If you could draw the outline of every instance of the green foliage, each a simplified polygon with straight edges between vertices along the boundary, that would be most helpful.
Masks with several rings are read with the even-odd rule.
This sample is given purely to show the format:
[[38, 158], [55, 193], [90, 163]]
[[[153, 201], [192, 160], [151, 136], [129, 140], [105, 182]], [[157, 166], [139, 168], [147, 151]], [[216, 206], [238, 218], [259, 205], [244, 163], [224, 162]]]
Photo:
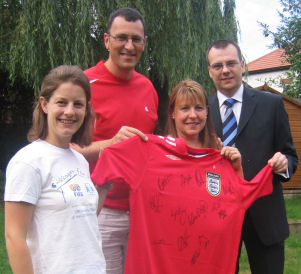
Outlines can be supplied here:
[[16, 0], [12, 0], [8, 1], [0, 0], [0, 37], [1, 41], [0, 46], [0, 70], [6, 71], [4, 70], [6, 69], [9, 62], [9, 53], [12, 37], [13, 32], [17, 25], [17, 21], [19, 13], [21, 10], [21, 5], [20, 1]]
[[2, 202], [0, 202], [0, 273], [7, 274], [11, 274], [12, 272], [9, 263], [6, 249], [4, 233], [4, 207]]
[[148, 40], [143, 57], [138, 67], [139, 71], [149, 76], [157, 88], [162, 89], [162, 92], [166, 92], [177, 82], [185, 78], [192, 78], [200, 82], [207, 88], [211, 87], [205, 57], [206, 48], [214, 40], [224, 38], [236, 39], [237, 28], [234, 14], [235, 0], [224, 1], [224, 7], [221, 0], [167, 0], [163, 1], [159, 0], [148, 1], [142, 0], [104, 0], [100, 1], [84, 0], [39, 0], [5, 1], [1, 0], [1, 16], [10, 19], [1, 21], [1, 36], [9, 36], [1, 60], [13, 81], [18, 78], [23, 79], [33, 87], [37, 97], [42, 78], [51, 68], [61, 64], [76, 64], [84, 69], [95, 64], [100, 59], [107, 57], [107, 53], [103, 45], [103, 35], [109, 14], [118, 7], [127, 6], [136, 7], [146, 18]]
[[276, 47], [280, 47], [284, 48], [287, 56], [287, 59], [291, 64], [290, 70], [287, 76], [292, 81], [288, 84], [283, 84], [284, 88], [284, 92], [289, 96], [297, 98], [301, 96], [301, 31], [301, 0], [280, 0], [283, 10], [279, 14], [281, 18], [281, 24], [275, 32], [270, 31], [268, 24], [260, 23], [263, 28], [263, 32], [265, 36], [270, 36], [274, 39], [273, 46]]
[[300, 66], [301, 68], [301, 64], [297, 65], [297, 62], [301, 62], [301, 57], [300, 60], [295, 60], [298, 61], [294, 63], [293, 67], [291, 67], [287, 74], [288, 79], [290, 79], [290, 82], [286, 84], [282, 84], [284, 85], [284, 93], [288, 96], [292, 97], [293, 98], [301, 98], [301, 86], [300, 73], [300, 69], [294, 69], [298, 66]]
[[93, 65], [100, 59], [107, 59], [108, 54], [104, 46], [103, 36], [110, 13], [118, 8], [128, 6], [137, 8], [146, 19], [146, 33], [148, 37], [144, 53], [137, 67], [138, 71], [150, 78], [159, 94], [159, 124], [157, 133], [162, 133], [167, 115], [168, 93], [177, 82], [186, 78], [190, 78], [199, 82], [210, 92], [214, 87], [207, 72], [206, 49], [214, 40], [226, 38], [236, 40], [236, 21], [234, 16], [235, 0], [224, 1], [218, 0], [154, 0], [150, 1], [142, 0], [103, 0], [99, 1], [87, 0], [21, 0], [14, 0], [8, 1], [0, 0], [0, 37], [8, 38], [1, 46], [0, 72], [8, 72], [11, 88], [7, 88], [4, 96], [14, 96], [25, 91], [13, 88], [16, 82], [21, 82], [34, 91], [34, 97], [38, 97], [41, 82], [46, 73], [52, 68], [62, 64], [75, 64], [84, 69]]
[[42, 78], [52, 68], [62, 64], [76, 64], [86, 68], [91, 63], [95, 62], [94, 54], [95, 44], [92, 43], [95, 39], [92, 35], [91, 28], [94, 24], [93, 13], [93, 1], [86, 0], [84, 1], [54, 1], [24, 0], [22, 3], [22, 9], [19, 15], [16, 28], [13, 32], [10, 48], [10, 60], [8, 67], [12, 81], [19, 77], [25, 79], [28, 83], [32, 83], [37, 97]]
[[235, 6], [235, 1], [233, 0], [224, 0], [224, 28], [227, 29], [228, 29], [228, 39], [232, 40], [237, 42], [237, 34], [238, 30], [234, 12]]

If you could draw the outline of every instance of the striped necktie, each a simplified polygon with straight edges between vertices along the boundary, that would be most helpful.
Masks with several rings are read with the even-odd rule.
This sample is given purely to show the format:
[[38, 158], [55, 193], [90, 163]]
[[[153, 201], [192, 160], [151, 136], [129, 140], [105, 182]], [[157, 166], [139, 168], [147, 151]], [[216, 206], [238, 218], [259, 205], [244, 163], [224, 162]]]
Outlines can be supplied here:
[[226, 105], [226, 110], [223, 122], [223, 145], [226, 146], [233, 146], [235, 142], [235, 138], [237, 134], [237, 122], [234, 114], [232, 108], [236, 101], [235, 99], [229, 98], [223, 103]]

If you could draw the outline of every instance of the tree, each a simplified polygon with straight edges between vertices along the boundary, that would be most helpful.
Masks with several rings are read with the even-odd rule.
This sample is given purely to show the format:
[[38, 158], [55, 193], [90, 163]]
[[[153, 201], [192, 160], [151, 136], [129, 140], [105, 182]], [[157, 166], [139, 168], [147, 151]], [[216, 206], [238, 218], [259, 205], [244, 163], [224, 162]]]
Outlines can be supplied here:
[[33, 88], [36, 98], [39, 93], [39, 88], [44, 75], [52, 68], [61, 64], [77, 64], [83, 69], [93, 65], [99, 60], [107, 58], [107, 52], [104, 47], [103, 38], [109, 14], [116, 8], [124, 6], [136, 7], [146, 18], [148, 40], [142, 59], [137, 68], [137, 70], [151, 78], [158, 92], [160, 103], [162, 126], [166, 115], [166, 103], [168, 99], [168, 92], [175, 83], [185, 78], [191, 78], [202, 83], [209, 91], [213, 86], [208, 76], [206, 58], [206, 49], [213, 40], [224, 38], [236, 40], [236, 23], [234, 15], [235, 0], [154, 0], [150, 1], [142, 0], [104, 0], [100, 1], [86, 0], [15, 0], [7, 1], [1, 0], [1, 37], [6, 37], [5, 49], [1, 55], [1, 69], [8, 72], [12, 82], [20, 78]]
[[[19, 76], [32, 84], [37, 96], [42, 77], [52, 68], [60, 64], [76, 64], [84, 69], [94, 64], [98, 59], [108, 57], [103, 44], [103, 33], [106, 29], [107, 18], [111, 11], [121, 6], [134, 6], [145, 16], [147, 23], [148, 43], [139, 70], [153, 78], [162, 87], [166, 81], [169, 88], [178, 81], [186, 77], [191, 77], [209, 86], [209, 81], [205, 59], [205, 52], [209, 43], [218, 38], [230, 38], [236, 40], [236, 23], [233, 12], [235, 5], [234, 0], [225, 0], [222, 11], [221, 0], [155, 0], [151, 1], [139, 0], [128, 1], [108, 0], [97, 1], [87, 0], [46, 0], [42, 1], [38, 0], [2, 1], [1, 6], [1, 15], [2, 21], [1, 36], [9, 36], [9, 46], [1, 60], [9, 72], [12, 80]], [[13, 15], [13, 22], [8, 25], [4, 15]]]
[[9, 1], [1, 1], [0, 10], [0, 37], [1, 41], [0, 46], [0, 70], [4, 70], [9, 61], [9, 50], [11, 43], [12, 32], [13, 32], [17, 25], [17, 23], [18, 15], [21, 10], [21, 5], [19, 1], [17, 0], [13, 0]]
[[[236, 41], [236, 23], [233, 11], [235, 4], [234, 0], [137, 0], [9, 0], [0, 0], [0, 80], [1, 84], [0, 101], [1, 110], [0, 133], [1, 143], [14, 143], [14, 146], [10, 146], [4, 160], [5, 163], [22, 143], [19, 139], [25, 140], [25, 133], [29, 126], [32, 111], [33, 97], [37, 98], [42, 80], [46, 73], [52, 68], [62, 64], [75, 64], [84, 69], [93, 65], [100, 59], [106, 59], [108, 54], [104, 46], [103, 37], [109, 15], [112, 11], [120, 7], [128, 6], [137, 8], [146, 19], [147, 44], [142, 58], [137, 67], [138, 71], [148, 76], [154, 84], [159, 96], [159, 131], [163, 129], [167, 116], [168, 93], [175, 83], [186, 78], [190, 78], [200, 82], [209, 90], [213, 89], [213, 85], [207, 72], [206, 49], [210, 43], [217, 39], [228, 38]], [[22, 134], [17, 134], [20, 139], [12, 138], [11, 132], [21, 132], [20, 125], [22, 125]], [[0, 169], [6, 165], [0, 161]], [[9, 116], [11, 124], [6, 124]]]
[[287, 60], [291, 65], [290, 69], [287, 75], [291, 81], [287, 84], [288, 83], [283, 84], [285, 94], [291, 97], [295, 97], [296, 98], [301, 97], [301, 33], [301, 0], [280, 0], [283, 10], [279, 14], [281, 18], [281, 25], [277, 27], [277, 29], [275, 32], [271, 31], [268, 25], [263, 23], [260, 23], [263, 28], [263, 32], [265, 36], [271, 36], [274, 40], [272, 46], [277, 47], [283, 47], [287, 56]]
[[228, 30], [228, 39], [232, 40], [237, 41], [237, 33], [238, 31], [237, 24], [234, 12], [235, 6], [235, 1], [233, 0], [224, 0], [224, 13], [223, 20], [224, 22], [223, 27]]

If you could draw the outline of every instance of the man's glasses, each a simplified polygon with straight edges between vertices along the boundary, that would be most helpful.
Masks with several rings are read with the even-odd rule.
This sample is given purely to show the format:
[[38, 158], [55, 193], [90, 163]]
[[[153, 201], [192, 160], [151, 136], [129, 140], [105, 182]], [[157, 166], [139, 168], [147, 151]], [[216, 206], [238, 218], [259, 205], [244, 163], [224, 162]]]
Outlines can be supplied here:
[[123, 44], [127, 43], [129, 39], [131, 39], [133, 44], [136, 45], [140, 46], [144, 44], [145, 42], [145, 38], [141, 37], [142, 36], [138, 36], [132, 35], [134, 36], [129, 36], [125, 34], [122, 34], [114, 36], [110, 34], [108, 35], [117, 41], [115, 42], [119, 42], [117, 43]]
[[225, 66], [229, 69], [231, 69], [235, 67], [235, 66], [239, 64], [239, 62], [232, 60], [234, 61], [230, 61], [223, 63], [217, 63], [210, 65], [211, 68], [216, 71], [220, 71]]

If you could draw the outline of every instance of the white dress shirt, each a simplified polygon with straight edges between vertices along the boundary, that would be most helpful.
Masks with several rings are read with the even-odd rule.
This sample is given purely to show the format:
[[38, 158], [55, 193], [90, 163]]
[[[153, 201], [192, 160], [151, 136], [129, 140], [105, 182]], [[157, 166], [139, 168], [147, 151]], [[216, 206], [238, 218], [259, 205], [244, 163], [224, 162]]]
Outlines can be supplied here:
[[[240, 87], [231, 98], [235, 99], [236, 101], [232, 108], [234, 114], [237, 122], [237, 125], [239, 125], [239, 121], [241, 112], [243, 96], [243, 85], [242, 83]], [[219, 103], [220, 112], [222, 120], [223, 122], [227, 106], [224, 104], [225, 100], [229, 98], [230, 97], [225, 96], [223, 93], [218, 90], [217, 93], [217, 95]]]

